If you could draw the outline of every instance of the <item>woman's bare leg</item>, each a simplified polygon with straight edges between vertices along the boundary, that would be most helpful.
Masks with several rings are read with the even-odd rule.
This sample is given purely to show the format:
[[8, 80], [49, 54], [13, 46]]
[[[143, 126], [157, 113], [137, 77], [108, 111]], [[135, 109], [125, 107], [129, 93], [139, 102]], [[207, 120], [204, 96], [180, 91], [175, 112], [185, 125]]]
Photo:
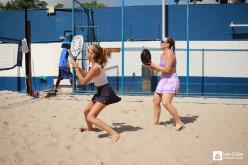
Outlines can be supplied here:
[[184, 127], [184, 123], [182, 122], [176, 109], [172, 104], [173, 97], [176, 95], [172, 93], [164, 93], [162, 96], [162, 103], [164, 106], [172, 116], [175, 120], [176, 124], [176, 130], [179, 130], [183, 128]]
[[86, 121], [87, 127], [88, 128], [80, 128], [81, 132], [85, 131], [88, 130], [86, 131], [91, 131], [93, 128], [92, 123], [90, 123], [87, 119], [88, 114], [93, 106], [94, 104], [91, 100], [86, 107], [84, 111], [84, 116]]
[[159, 123], [159, 120], [161, 111], [161, 107], [160, 104], [162, 99], [162, 95], [157, 93], [154, 93], [153, 100], [153, 104], [154, 116], [154, 120], [153, 124], [156, 125], [160, 124]]
[[[86, 121], [87, 127], [88, 128], [80, 128], [80, 130], [81, 132], [86, 131], [93, 131], [94, 130], [93, 127], [92, 123], [90, 123], [87, 119], [87, 117], [90, 111], [94, 104], [93, 100], [92, 102], [91, 100], [88, 105], [86, 107], [84, 111], [84, 116]], [[96, 116], [97, 117], [99, 113], [97, 113]]]
[[99, 102], [96, 102], [91, 109], [87, 116], [87, 120], [91, 123], [99, 127], [109, 133], [113, 142], [119, 141], [118, 140], [120, 137], [121, 136], [108, 125], [103, 121], [95, 117], [97, 117], [97, 116], [103, 109], [106, 105]]

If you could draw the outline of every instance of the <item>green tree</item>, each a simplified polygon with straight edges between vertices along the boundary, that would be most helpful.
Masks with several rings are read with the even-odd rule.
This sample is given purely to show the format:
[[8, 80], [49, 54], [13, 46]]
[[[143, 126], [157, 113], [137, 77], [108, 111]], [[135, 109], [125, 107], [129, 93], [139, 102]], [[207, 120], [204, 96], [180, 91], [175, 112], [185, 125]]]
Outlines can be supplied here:
[[230, 1], [230, 3], [229, 1], [229, 0], [216, 0], [216, 2], [220, 3], [221, 4], [227, 4], [229, 2], [229, 3], [236, 4], [243, 4], [247, 1], [245, 0], [230, 0]]
[[41, 1], [37, 2], [37, 4], [38, 8], [43, 9], [41, 8], [46, 8], [47, 4], [48, 6], [47, 2], [43, 1]]
[[4, 4], [0, 2], [0, 8], [1, 10], [4, 6]]
[[228, 2], [228, 0], [217, 0], [215, 1], [221, 4], [227, 4]]
[[63, 4], [59, 3], [54, 7], [57, 8], [63, 8], [65, 6]]
[[[215, 0], [217, 2], [221, 4], [227, 4], [228, 2], [231, 3], [228, 1], [230, 1], [234, 4], [242, 4], [246, 2], [246, 0]], [[204, 0], [190, 0], [190, 3], [192, 3], [196, 4], [197, 2], [201, 2]], [[178, 4], [180, 0], [174, 0], [175, 3]]]
[[[196, 4], [198, 2], [202, 2], [204, 0], [190, 0], [190, 3], [192, 3]], [[174, 0], [175, 3], [178, 4], [180, 0]]]
[[84, 2], [81, 4], [85, 7], [99, 8], [103, 8], [107, 7], [107, 6], [101, 3], [97, 3], [97, 1], [93, 1], [91, 2]]
[[46, 8], [47, 4], [47, 2], [38, 0], [12, 0], [10, 1], [9, 1], [4, 5], [1, 6], [1, 9], [10, 10], [25, 9], [26, 7], [30, 9], [30, 8], [37, 9]]

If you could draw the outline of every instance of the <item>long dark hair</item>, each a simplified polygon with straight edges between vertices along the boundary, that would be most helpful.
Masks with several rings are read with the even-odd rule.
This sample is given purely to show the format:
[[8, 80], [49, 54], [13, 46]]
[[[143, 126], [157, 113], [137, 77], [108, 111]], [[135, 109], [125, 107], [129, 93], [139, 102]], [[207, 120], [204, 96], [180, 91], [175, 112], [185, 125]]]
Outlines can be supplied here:
[[170, 45], [170, 47], [168, 48], [172, 49], [173, 52], [175, 52], [175, 43], [174, 39], [173, 39], [169, 37], [167, 37], [167, 41]]

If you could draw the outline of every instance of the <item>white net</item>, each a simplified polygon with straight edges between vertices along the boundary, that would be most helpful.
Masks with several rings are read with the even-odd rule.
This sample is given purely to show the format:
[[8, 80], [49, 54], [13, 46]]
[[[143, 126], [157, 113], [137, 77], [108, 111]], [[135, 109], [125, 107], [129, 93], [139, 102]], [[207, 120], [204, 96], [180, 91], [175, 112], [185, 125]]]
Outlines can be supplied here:
[[13, 68], [17, 65], [18, 53], [18, 44], [16, 43], [1, 43], [0, 41], [0, 70], [5, 70]]

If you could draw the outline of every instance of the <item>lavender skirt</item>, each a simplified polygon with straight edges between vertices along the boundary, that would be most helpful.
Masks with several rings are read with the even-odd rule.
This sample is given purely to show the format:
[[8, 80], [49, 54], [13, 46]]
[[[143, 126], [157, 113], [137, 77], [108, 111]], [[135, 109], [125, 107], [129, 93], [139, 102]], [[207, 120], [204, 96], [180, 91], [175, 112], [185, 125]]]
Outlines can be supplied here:
[[176, 94], [178, 93], [180, 84], [179, 79], [176, 73], [174, 73], [170, 75], [161, 74], [160, 80], [155, 91], [157, 93], [161, 93], [159, 94], [166, 93], [172, 93]]

